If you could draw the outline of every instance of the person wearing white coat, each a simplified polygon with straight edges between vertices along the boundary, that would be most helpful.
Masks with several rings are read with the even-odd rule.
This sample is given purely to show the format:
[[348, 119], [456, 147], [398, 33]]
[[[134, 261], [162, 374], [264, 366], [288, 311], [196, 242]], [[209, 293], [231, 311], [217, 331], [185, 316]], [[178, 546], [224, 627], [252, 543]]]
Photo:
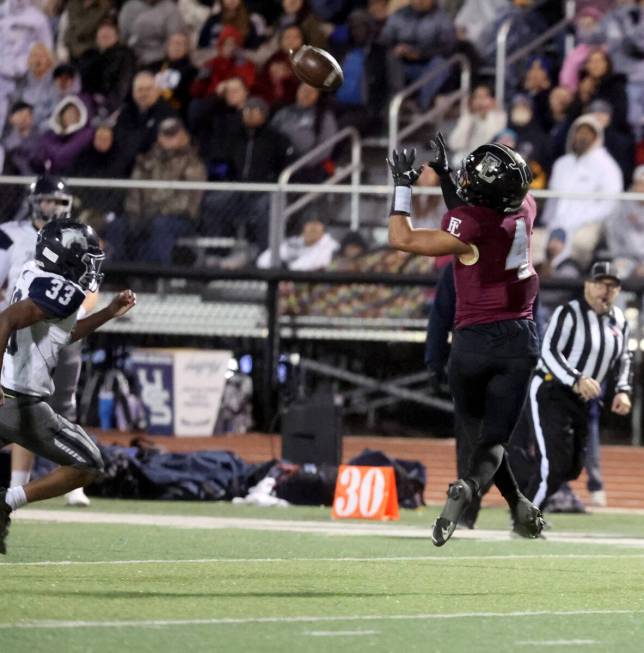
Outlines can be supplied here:
[[[603, 130], [593, 115], [582, 115], [571, 126], [568, 133], [566, 153], [555, 161], [548, 190], [563, 192], [588, 193], [619, 193], [623, 191], [623, 175], [617, 163], [603, 146]], [[571, 257], [583, 268], [590, 264], [593, 252], [603, 232], [606, 223], [620, 214], [619, 200], [549, 198], [546, 203], [542, 218], [549, 231], [565, 235], [565, 245], [559, 257], [567, 258]]]

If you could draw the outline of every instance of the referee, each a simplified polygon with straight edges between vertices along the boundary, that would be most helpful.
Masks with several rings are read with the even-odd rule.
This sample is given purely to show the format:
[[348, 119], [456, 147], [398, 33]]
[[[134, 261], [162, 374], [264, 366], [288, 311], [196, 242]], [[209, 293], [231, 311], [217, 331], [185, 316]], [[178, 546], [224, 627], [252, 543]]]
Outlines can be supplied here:
[[631, 355], [628, 349], [629, 330], [623, 311], [614, 305], [622, 284], [609, 262], [597, 262], [592, 267], [589, 279], [584, 283], [584, 298], [561, 305], [554, 312], [543, 339], [540, 358], [530, 384], [528, 396], [521, 419], [513, 436], [510, 455], [512, 467], [522, 492], [538, 506], [542, 507], [564, 482], [576, 479], [582, 470], [587, 439], [588, 402], [599, 397], [603, 381], [607, 379], [614, 391], [611, 410], [618, 415], [627, 415], [631, 409]]

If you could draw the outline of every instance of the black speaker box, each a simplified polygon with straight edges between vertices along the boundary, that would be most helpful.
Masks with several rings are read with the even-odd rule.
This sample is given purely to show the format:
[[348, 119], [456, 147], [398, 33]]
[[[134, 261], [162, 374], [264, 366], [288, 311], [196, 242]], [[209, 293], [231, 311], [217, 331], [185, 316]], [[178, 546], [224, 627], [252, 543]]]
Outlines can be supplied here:
[[341, 461], [342, 449], [342, 424], [340, 407], [336, 406], [331, 395], [323, 395], [304, 400], [299, 400], [288, 406], [281, 419], [282, 444], [282, 458], [294, 463], [302, 464], [307, 463], [339, 465]]

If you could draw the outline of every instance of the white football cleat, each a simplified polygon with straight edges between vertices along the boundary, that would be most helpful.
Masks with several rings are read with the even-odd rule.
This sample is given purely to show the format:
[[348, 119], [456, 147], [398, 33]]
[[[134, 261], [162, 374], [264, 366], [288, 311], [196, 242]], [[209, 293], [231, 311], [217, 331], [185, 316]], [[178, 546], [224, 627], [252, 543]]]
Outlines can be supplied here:
[[66, 506], [77, 507], [86, 507], [90, 505], [90, 500], [85, 493], [83, 488], [78, 488], [65, 494]]

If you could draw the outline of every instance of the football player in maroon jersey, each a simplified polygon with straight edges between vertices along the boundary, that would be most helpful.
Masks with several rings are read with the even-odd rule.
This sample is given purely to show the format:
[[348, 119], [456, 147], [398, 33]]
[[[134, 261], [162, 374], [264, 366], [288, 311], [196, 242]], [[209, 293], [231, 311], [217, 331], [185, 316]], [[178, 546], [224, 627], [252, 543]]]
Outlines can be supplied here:
[[452, 535], [459, 519], [474, 496], [495, 483], [510, 506], [514, 531], [524, 537], [534, 538], [540, 535], [544, 523], [539, 509], [521, 494], [510, 468], [505, 448], [520, 413], [531, 373], [537, 361], [539, 346], [532, 310], [538, 287], [538, 278], [532, 264], [531, 236], [536, 213], [535, 200], [527, 193], [532, 177], [530, 170], [523, 158], [509, 147], [497, 144], [482, 145], [465, 158], [453, 181], [441, 134], [430, 145], [429, 165], [438, 172], [448, 211], [443, 218], [441, 229], [415, 229], [410, 221], [412, 188], [423, 167], [414, 168], [415, 151], [393, 152], [389, 163], [395, 186], [389, 225], [389, 241], [392, 246], [403, 251], [429, 256], [454, 255], [454, 275], [456, 291], [456, 312], [449, 368], [449, 381], [456, 411], [462, 419], [473, 450], [469, 472], [449, 486], [446, 504], [433, 526], [432, 543], [441, 547]]

